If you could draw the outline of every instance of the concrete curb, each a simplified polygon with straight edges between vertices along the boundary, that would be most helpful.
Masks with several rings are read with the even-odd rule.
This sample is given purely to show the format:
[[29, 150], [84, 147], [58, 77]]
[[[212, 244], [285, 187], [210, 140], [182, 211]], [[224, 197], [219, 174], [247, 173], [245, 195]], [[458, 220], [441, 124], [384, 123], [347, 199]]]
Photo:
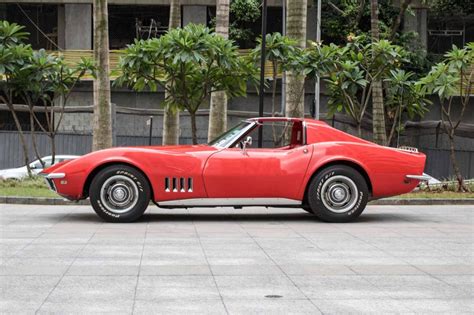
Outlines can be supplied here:
[[[386, 199], [382, 199], [369, 202], [370, 205], [474, 205], [474, 198], [454, 199], [446, 199], [438, 198], [432, 199], [416, 198], [412, 199], [392, 198], [388, 198]], [[75, 202], [60, 198], [29, 197], [10, 197], [0, 196], [0, 204], [20, 204], [43, 205], [91, 205], [88, 199]]]
[[369, 205], [474, 205], [474, 198], [453, 199], [433, 198], [434, 199], [416, 198], [409, 199], [401, 198], [388, 198], [376, 200], [369, 202]]
[[20, 204], [43, 205], [90, 205], [89, 199], [83, 200], [76, 202], [70, 201], [66, 199], [60, 198], [33, 197], [10, 197], [0, 196], [0, 203], [9, 204]]

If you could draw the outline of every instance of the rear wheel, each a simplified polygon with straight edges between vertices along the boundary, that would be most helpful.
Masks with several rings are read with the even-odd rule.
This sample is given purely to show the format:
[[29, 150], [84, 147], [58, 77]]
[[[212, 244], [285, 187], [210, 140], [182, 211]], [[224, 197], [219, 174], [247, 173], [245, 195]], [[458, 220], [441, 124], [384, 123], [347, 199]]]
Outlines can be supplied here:
[[330, 222], [348, 222], [353, 220], [359, 216], [365, 208], [368, 200], [368, 186], [363, 176], [356, 170], [350, 167], [343, 165], [335, 165], [324, 169], [317, 174], [312, 180], [308, 189], [308, 203], [313, 213], [322, 220]]
[[110, 222], [131, 222], [136, 220], [141, 217], [148, 206], [151, 196], [151, 191], [147, 180], [141, 172], [131, 167], [124, 165], [114, 165], [101, 170], [93, 179], [90, 186], [89, 193], [91, 203], [96, 213], [103, 219]]

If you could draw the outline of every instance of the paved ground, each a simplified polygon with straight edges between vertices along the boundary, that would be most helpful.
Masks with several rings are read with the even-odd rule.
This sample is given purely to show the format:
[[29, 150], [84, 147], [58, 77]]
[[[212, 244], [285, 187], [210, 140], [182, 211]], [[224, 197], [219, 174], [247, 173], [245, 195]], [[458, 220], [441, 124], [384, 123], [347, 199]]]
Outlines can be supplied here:
[[281, 313], [320, 313], [377, 312], [474, 313], [474, 206], [370, 206], [358, 222], [347, 224], [329, 224], [320, 222], [300, 210], [252, 208], [241, 210], [224, 209], [178, 210], [174, 211], [152, 208], [142, 221], [134, 224], [109, 224], [101, 222], [88, 206], [33, 206], [0, 204], [1, 237], [0, 300], [0, 313], [48, 313], [83, 312], [140, 313], [214, 313], [218, 314]]

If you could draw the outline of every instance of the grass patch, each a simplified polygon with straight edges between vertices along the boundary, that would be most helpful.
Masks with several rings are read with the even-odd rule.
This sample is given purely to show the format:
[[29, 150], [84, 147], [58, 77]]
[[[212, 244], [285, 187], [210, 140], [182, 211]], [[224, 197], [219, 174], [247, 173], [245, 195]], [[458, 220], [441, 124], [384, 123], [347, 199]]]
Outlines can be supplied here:
[[33, 176], [35, 177], [19, 180], [15, 180], [11, 179], [0, 181], [0, 196], [5, 196], [12, 197], [10, 196], [25, 197], [59, 197], [58, 195], [49, 189], [43, 178], [38, 176]]
[[414, 192], [394, 197], [395, 198], [411, 199], [415, 198], [430, 199], [462, 199], [473, 198], [474, 200], [474, 192], [462, 193], [450, 191], [433, 192], [422, 191], [418, 191], [420, 192]]

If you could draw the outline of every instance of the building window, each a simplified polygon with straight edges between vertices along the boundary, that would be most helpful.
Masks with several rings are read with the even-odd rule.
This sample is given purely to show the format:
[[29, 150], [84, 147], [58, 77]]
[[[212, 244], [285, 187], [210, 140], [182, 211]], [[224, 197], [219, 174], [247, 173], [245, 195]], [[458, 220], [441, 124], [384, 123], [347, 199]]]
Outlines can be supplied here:
[[121, 49], [134, 42], [135, 37], [145, 39], [160, 36], [166, 32], [168, 28], [169, 16], [169, 6], [124, 5], [109, 5], [109, 40], [111, 49]]
[[[50, 50], [55, 50], [58, 42], [58, 31], [57, 27], [58, 13], [58, 6], [54, 4], [24, 4], [5, 4], [5, 19], [11, 23], [13, 22], [26, 27], [26, 31], [30, 34], [28, 43], [30, 43], [34, 49], [38, 49], [42, 48]], [[37, 28], [34, 24], [35, 24], [39, 27]], [[50, 39], [49, 41], [46, 36]]]

